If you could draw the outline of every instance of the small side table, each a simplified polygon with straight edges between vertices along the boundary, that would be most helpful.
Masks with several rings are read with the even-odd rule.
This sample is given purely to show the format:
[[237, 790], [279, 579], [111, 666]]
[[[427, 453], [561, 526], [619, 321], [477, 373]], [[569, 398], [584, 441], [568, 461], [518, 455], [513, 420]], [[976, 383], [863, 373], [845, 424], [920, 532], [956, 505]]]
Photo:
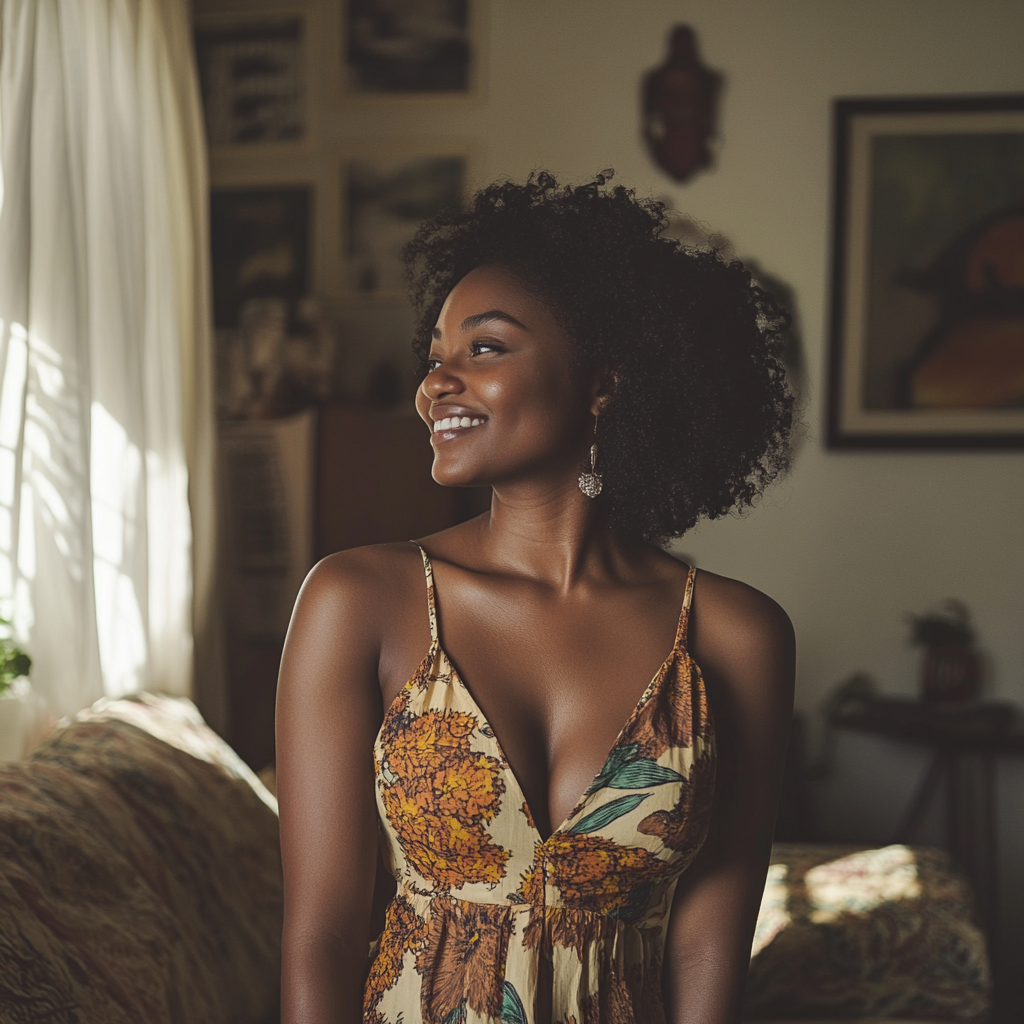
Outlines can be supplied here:
[[930, 748], [933, 755], [891, 842], [912, 843], [931, 804], [944, 783], [945, 795], [945, 844], [948, 851], [972, 882], [981, 923], [989, 935], [994, 937], [998, 905], [996, 791], [995, 760], [1000, 755], [1024, 755], [1024, 719], [1013, 705], [1000, 702], [973, 702], [961, 704], [932, 704], [915, 700], [888, 698], [856, 703], [831, 714], [830, 725], [901, 740]]

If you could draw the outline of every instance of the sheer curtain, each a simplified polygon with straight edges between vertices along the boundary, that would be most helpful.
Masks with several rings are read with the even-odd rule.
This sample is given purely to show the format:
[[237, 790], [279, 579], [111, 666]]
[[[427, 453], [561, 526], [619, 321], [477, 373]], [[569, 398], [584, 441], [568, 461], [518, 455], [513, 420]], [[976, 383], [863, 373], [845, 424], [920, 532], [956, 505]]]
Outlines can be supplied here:
[[54, 715], [75, 711], [95, 698], [147, 687], [187, 695], [193, 684], [193, 615], [201, 635], [211, 621], [214, 520], [205, 158], [186, 0], [0, 0], [0, 172], [0, 613], [9, 615], [34, 660], [32, 682]]

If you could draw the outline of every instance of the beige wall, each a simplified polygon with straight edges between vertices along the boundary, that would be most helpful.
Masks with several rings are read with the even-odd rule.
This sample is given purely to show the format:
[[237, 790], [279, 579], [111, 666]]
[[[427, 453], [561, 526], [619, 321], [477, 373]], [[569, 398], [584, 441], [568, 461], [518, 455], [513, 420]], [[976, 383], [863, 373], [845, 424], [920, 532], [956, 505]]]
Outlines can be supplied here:
[[[799, 640], [798, 705], [813, 713], [826, 691], [855, 670], [868, 670], [888, 692], [914, 692], [917, 654], [907, 646], [903, 614], [955, 595], [971, 606], [988, 663], [988, 693], [1024, 703], [1024, 453], [835, 453], [822, 445], [829, 254], [831, 97], [1024, 91], [1024, 3], [992, 0], [644, 0], [493, 0], [487, 17], [484, 94], [477, 104], [391, 103], [346, 107], [336, 99], [337, 3], [314, 3], [319, 51], [316, 152], [322, 189], [321, 216], [336, 217], [336, 159], [354, 139], [425, 138], [468, 140], [475, 146], [477, 183], [499, 176], [521, 177], [538, 166], [578, 179], [611, 165], [619, 180], [672, 203], [730, 238], [739, 257], [749, 256], [793, 287], [805, 347], [807, 432], [792, 476], [748, 515], [701, 526], [677, 546], [700, 565], [751, 582], [778, 599], [793, 617]], [[696, 26], [706, 62], [726, 75], [718, 167], [683, 188], [655, 169], [640, 143], [637, 99], [640, 75], [662, 59], [668, 27], [681, 20]], [[817, 791], [822, 824], [830, 833], [882, 840], [892, 828], [923, 764], [918, 756], [893, 744], [842, 737], [838, 774]], [[1001, 769], [1004, 893], [1003, 960], [1022, 960], [1024, 903], [1024, 761]], [[349, 373], [356, 380], [374, 352], [403, 344], [403, 314], [348, 310]], [[320, 290], [332, 293], [336, 276], [330, 230], [320, 235]], [[1016, 1019], [1024, 999], [1018, 987]]]

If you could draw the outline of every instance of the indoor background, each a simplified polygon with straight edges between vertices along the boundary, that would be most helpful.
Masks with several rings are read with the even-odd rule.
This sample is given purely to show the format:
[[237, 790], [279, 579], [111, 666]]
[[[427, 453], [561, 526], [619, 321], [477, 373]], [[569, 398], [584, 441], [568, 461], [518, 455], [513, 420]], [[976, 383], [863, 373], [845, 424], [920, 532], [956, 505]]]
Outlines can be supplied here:
[[[595, 0], [495, 0], [479, 7], [480, 76], [471, 99], [344, 100], [340, 83], [341, 5], [334, 0], [294, 4], [253, 0], [194, 0], [200, 21], [223, 12], [304, 11], [308, 18], [307, 134], [298, 149], [262, 147], [260, 157], [211, 149], [211, 183], [225, 185], [307, 183], [313, 186], [311, 290], [330, 302], [339, 327], [340, 384], [352, 395], [364, 393], [372, 366], [387, 357], [405, 368], [410, 316], [402, 303], [346, 298], [340, 243], [340, 166], [351, 154], [416, 144], [467, 153], [471, 186], [544, 168], [577, 182], [611, 166], [618, 182], [671, 203], [791, 289], [803, 360], [800, 384], [804, 428], [792, 474], [748, 514], [701, 525], [674, 547], [699, 566], [746, 580], [776, 598], [792, 616], [799, 642], [797, 705], [811, 721], [811, 754], [823, 743], [820, 706], [836, 685], [858, 671], [870, 674], [884, 693], [915, 694], [920, 653], [909, 645], [906, 617], [954, 596], [969, 606], [984, 655], [985, 696], [1024, 703], [1024, 457], [1020, 451], [836, 451], [824, 445], [832, 216], [832, 99], [1024, 92], [1024, 5], [1017, 0], [710, 0], [699, 2]], [[642, 141], [639, 99], [642, 75], [664, 61], [668, 31], [678, 22], [694, 26], [704, 64], [723, 75], [715, 164], [681, 186], [654, 165]], [[813, 784], [813, 812], [822, 837], [885, 842], [925, 768], [925, 754], [894, 741], [843, 732], [835, 737], [833, 772]], [[1005, 757], [998, 765], [1000, 940], [995, 952], [1001, 1020], [1021, 1020], [1024, 995], [1024, 761]]]

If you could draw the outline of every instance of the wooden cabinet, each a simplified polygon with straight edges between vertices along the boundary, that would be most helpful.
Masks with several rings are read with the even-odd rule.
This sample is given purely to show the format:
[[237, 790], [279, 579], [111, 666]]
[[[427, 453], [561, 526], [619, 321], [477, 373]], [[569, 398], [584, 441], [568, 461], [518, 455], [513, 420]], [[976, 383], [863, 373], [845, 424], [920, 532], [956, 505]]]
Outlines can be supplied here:
[[431, 477], [433, 454], [426, 425], [412, 412], [398, 412], [339, 405], [321, 411], [318, 436], [316, 519], [316, 549], [318, 557], [340, 550], [368, 544], [413, 539], [444, 529], [487, 508], [489, 493], [482, 497], [478, 491], [440, 487]]

